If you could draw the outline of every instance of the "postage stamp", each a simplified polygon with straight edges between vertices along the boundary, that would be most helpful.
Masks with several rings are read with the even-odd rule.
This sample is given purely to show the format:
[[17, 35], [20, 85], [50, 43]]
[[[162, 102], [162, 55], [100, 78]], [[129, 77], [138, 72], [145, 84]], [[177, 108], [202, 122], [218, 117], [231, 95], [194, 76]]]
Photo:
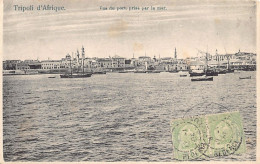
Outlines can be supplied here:
[[246, 148], [245, 144], [245, 140], [243, 130], [242, 120], [239, 112], [232, 112], [228, 113], [225, 113], [209, 115], [193, 117], [173, 120], [171, 124], [172, 139], [173, 147], [174, 159], [187, 161], [188, 160], [201, 160], [210, 158], [214, 157], [227, 156], [233, 154], [240, 154], [244, 152]]

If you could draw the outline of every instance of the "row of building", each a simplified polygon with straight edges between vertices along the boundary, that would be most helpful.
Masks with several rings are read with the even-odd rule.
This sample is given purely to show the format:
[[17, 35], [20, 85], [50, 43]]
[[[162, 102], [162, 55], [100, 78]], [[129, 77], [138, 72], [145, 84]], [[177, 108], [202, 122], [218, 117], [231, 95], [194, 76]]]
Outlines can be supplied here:
[[104, 58], [96, 58], [98, 57], [90, 58], [85, 57], [84, 49], [82, 46], [81, 58], [78, 51], [76, 57], [72, 57], [69, 53], [66, 57], [59, 60], [45, 60], [41, 61], [37, 60], [9, 60], [3, 61], [3, 70], [26, 70], [31, 69], [44, 70], [48, 70], [71, 69], [69, 68], [78, 69], [83, 69], [83, 65], [85, 70], [108, 70], [133, 69], [159, 70], [170, 71], [180, 70], [199, 69], [204, 69], [206, 64], [208, 68], [209, 67], [227, 67], [228, 65], [235, 68], [242, 66], [256, 66], [256, 54], [252, 53], [240, 52], [233, 54], [226, 54], [224, 55], [218, 54], [217, 49], [215, 55], [211, 55], [207, 53], [199, 57], [195, 57], [183, 59], [177, 59], [177, 52], [175, 47], [174, 57], [168, 57], [160, 58], [145, 56], [141, 56], [137, 58], [133, 57], [129, 59], [116, 55], [112, 57]]

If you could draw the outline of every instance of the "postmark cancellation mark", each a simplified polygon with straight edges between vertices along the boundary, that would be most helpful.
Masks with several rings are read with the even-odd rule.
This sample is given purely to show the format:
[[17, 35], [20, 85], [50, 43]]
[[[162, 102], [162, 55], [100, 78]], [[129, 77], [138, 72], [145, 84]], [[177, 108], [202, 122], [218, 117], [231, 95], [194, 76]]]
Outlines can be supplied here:
[[186, 118], [173, 120], [171, 125], [174, 159], [179, 160], [201, 160], [209, 158], [216, 157], [227, 156], [233, 154], [240, 154], [245, 152], [245, 142], [241, 117], [239, 112], [229, 112], [227, 113], [216, 114], [210, 115], [201, 116]]

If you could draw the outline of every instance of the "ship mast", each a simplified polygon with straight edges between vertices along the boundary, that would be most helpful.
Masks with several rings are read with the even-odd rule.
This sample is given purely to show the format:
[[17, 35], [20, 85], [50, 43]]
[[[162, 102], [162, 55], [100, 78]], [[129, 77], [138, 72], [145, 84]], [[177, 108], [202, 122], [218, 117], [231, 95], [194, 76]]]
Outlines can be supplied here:
[[[71, 60], [71, 56], [70, 59], [70, 66], [71, 74], [72, 76], [72, 71]], [[68, 53], [68, 55], [69, 55], [69, 54]]]
[[83, 73], [84, 75], [84, 67], [85, 53], [83, 45], [82, 48], [82, 61]]
[[205, 58], [205, 75], [207, 72], [208, 67], [207, 69], [208, 66], [208, 62], [207, 59], [208, 53], [207, 51]]
[[228, 57], [227, 52], [225, 48], [226, 47], [224, 47], [226, 54], [226, 56], [228, 61], [227, 66], [227, 70], [231, 69], [229, 67], [229, 62], [230, 58]]
[[79, 52], [77, 48], [77, 59], [78, 71], [79, 74], [79, 65], [80, 67], [79, 60], [79, 55], [80, 57]]

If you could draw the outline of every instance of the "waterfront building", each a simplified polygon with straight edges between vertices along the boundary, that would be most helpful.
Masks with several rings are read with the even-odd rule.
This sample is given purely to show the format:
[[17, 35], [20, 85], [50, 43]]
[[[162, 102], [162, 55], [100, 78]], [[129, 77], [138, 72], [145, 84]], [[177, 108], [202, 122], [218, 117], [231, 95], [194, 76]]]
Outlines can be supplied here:
[[26, 60], [23, 62], [28, 63], [29, 67], [29, 69], [41, 69], [41, 62], [38, 60]]
[[205, 66], [205, 63], [201, 61], [197, 60], [198, 61], [190, 61], [189, 66], [190, 70], [204, 70]]
[[113, 58], [112, 56], [112, 67], [115, 68], [125, 68], [125, 58], [121, 57], [117, 55], [116, 54]]
[[125, 62], [125, 68], [133, 68], [135, 66], [133, 65], [132, 64], [131, 59], [126, 59]]
[[40, 61], [36, 60], [25, 60], [23, 61], [22, 61], [16, 64], [16, 68], [17, 70], [21, 70], [36, 69], [41, 69], [41, 65]]
[[235, 53], [235, 55], [236, 59], [245, 60], [257, 61], [256, 60], [256, 54], [253, 53], [241, 52], [240, 49], [238, 53]]
[[145, 56], [140, 56], [138, 59], [138, 66], [145, 66], [146, 64], [150, 64], [151, 62], [151, 57]]
[[22, 61], [20, 60], [5, 60], [7, 61], [3, 61], [3, 70], [16, 70], [16, 65]]
[[174, 61], [177, 61], [170, 57], [162, 57], [164, 58], [160, 58], [160, 63], [172, 64], [177, 62]]
[[137, 59], [133, 57], [132, 59], [131, 57], [131, 64], [133, 67], [137, 67], [138, 65], [138, 59]]
[[177, 59], [177, 70], [180, 71], [184, 70], [188, 70], [188, 66], [186, 60], [182, 59]]
[[41, 63], [41, 69], [45, 69], [46, 71], [46, 69], [48, 70], [51, 69], [49, 70], [54, 69], [60, 69], [61, 67], [61, 60], [43, 60]]
[[66, 57], [61, 59], [60, 62], [60, 68], [64, 69], [64, 68], [66, 69], [79, 67], [81, 64], [80, 64], [81, 62], [79, 61], [83, 60], [81, 58], [77, 58], [76, 56], [76, 58], [72, 58], [70, 54], [67, 54]]
[[102, 68], [112, 68], [113, 67], [112, 64], [112, 59], [110, 58], [99, 58], [95, 61], [97, 61], [97, 67]]
[[17, 63], [16, 66], [16, 70], [26, 70], [30, 69], [29, 63], [27, 62], [19, 62], [21, 63]]

